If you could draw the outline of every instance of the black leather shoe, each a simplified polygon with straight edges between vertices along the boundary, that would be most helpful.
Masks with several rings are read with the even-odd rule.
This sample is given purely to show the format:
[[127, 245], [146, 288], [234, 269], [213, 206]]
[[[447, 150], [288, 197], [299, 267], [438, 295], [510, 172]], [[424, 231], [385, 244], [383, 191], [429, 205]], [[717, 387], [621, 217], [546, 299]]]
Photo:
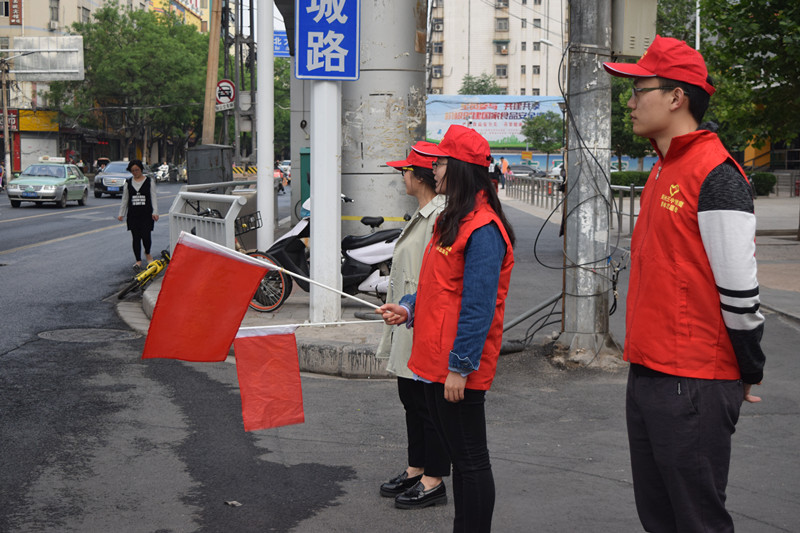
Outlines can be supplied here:
[[412, 477], [408, 477], [408, 473], [405, 471], [399, 475], [382, 484], [380, 488], [380, 495], [386, 497], [393, 497], [404, 492], [415, 485], [421, 480], [422, 475]]
[[395, 507], [401, 509], [410, 509], [423, 508], [440, 504], [447, 504], [447, 499], [446, 490], [444, 482], [429, 490], [425, 490], [421, 481], [395, 498]]

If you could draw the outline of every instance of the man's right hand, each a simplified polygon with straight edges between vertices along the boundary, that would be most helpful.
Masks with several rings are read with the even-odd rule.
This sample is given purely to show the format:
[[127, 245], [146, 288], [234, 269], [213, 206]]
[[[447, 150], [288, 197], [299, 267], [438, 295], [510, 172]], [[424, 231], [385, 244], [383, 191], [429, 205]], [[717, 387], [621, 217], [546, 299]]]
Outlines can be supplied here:
[[[744, 401], [751, 403], [757, 403], [762, 401], [761, 397], [753, 395], [751, 393], [752, 384], [744, 384]], [[761, 386], [761, 383], [756, 384]]]

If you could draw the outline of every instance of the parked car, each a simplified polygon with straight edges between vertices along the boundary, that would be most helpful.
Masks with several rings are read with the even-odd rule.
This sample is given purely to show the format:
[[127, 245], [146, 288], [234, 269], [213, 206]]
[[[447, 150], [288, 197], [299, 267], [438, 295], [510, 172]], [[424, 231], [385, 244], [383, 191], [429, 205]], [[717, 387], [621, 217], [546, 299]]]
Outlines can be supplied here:
[[283, 173], [288, 177], [290, 177], [291, 173], [291, 160], [283, 160], [279, 162], [278, 166]]
[[[99, 199], [103, 194], [107, 194], [113, 197], [122, 196], [124, 182], [133, 175], [126, 169], [130, 161], [115, 161], [108, 163], [103, 171], [97, 174], [94, 179], [94, 196]], [[143, 172], [147, 177], [155, 179], [154, 173], [149, 166], [145, 165]]]
[[547, 174], [543, 171], [530, 165], [509, 165], [509, 171], [516, 177], [527, 177], [531, 178], [538, 177], [543, 177]]
[[42, 157], [40, 162], [29, 166], [17, 177], [8, 182], [7, 193], [12, 207], [19, 207], [23, 201], [38, 203], [53, 202], [60, 207], [65, 207], [68, 201], [77, 201], [78, 205], [85, 205], [88, 197], [89, 181], [75, 164], [66, 163], [64, 157]]
[[563, 163], [560, 163], [548, 170], [547, 175], [548, 177], [555, 178], [561, 178], [561, 173], [563, 168]]

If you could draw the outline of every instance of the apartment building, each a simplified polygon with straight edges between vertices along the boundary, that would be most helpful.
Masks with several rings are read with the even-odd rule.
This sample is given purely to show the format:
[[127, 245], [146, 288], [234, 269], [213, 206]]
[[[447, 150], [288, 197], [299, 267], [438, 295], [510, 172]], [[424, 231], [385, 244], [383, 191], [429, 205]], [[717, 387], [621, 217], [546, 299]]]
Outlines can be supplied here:
[[428, 92], [432, 94], [457, 94], [466, 75], [477, 76], [488, 74], [494, 75], [498, 84], [508, 95], [533, 96], [560, 96], [559, 83], [559, 68], [566, 39], [566, 26], [565, 15], [568, 3], [563, 0], [430, 0]]

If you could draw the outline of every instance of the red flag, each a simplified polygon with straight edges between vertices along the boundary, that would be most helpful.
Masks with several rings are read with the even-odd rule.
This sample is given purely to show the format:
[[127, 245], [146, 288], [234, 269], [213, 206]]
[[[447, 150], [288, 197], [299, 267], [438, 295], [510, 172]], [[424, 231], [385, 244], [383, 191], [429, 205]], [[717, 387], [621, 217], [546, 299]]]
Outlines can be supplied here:
[[304, 423], [304, 416], [298, 355], [294, 332], [296, 325], [265, 327], [242, 328], [236, 336], [234, 343], [236, 361], [242, 404], [242, 413], [245, 432], [300, 423]]
[[187, 233], [181, 233], [165, 275], [151, 321], [142, 358], [169, 358], [199, 362], [224, 361], [256, 288], [268, 269], [264, 264], [256, 259]]

